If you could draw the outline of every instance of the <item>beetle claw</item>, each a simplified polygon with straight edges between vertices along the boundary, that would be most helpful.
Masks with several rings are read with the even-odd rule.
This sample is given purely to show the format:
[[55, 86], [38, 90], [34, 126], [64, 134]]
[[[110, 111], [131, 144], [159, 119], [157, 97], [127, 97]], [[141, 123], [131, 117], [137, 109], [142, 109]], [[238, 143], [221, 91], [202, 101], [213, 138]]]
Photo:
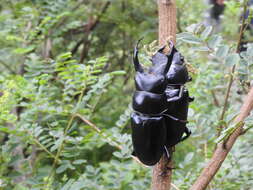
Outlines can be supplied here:
[[193, 102], [195, 98], [193, 97], [189, 97], [189, 102]]
[[186, 127], [185, 128], [186, 137], [185, 135], [180, 141], [184, 141], [185, 140], [191, 135], [191, 131]]
[[169, 171], [170, 171], [172, 170], [177, 168], [171, 167], [166, 166], [164, 170], [164, 172], [163, 170], [160, 174], [160, 176], [165, 177], [168, 175]]

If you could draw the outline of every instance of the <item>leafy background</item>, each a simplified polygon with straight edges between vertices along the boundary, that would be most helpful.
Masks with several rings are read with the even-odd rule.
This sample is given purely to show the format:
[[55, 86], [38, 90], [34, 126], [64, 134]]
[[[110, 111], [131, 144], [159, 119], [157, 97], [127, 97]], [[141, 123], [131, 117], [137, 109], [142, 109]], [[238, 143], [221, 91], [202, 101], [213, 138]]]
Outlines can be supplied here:
[[[149, 189], [151, 180], [151, 168], [139, 164], [131, 155], [132, 149], [129, 118], [131, 111], [131, 97], [134, 90], [133, 77], [134, 73], [131, 58], [133, 47], [138, 39], [145, 35], [144, 44], [149, 44], [157, 38], [157, 12], [156, 1], [113, 0], [109, 1], [71, 0], [2, 0], [0, 7], [0, 130], [0, 189], [7, 190], [94, 190], [134, 190]], [[235, 53], [239, 27], [239, 20], [242, 10], [241, 1], [227, 1], [221, 27], [218, 31], [199, 23], [204, 23], [209, 5], [200, 0], [191, 1], [177, 0], [178, 12], [178, 25], [177, 46], [187, 60], [194, 81], [187, 85], [195, 100], [190, 106], [188, 125], [192, 132], [192, 137], [177, 146], [174, 158], [176, 168], [173, 175], [173, 183], [181, 190], [188, 189], [199, 174], [204, 165], [211, 156], [216, 143], [234, 129], [230, 124], [231, 119], [235, 117], [242, 102], [242, 98], [247, 92], [252, 78], [251, 74], [253, 61], [253, 45], [249, 43], [247, 50], [239, 55]], [[249, 130], [236, 144], [228, 158], [208, 188], [217, 190], [222, 189], [236, 190], [241, 189], [251, 189], [253, 184], [252, 137], [253, 131]], [[223, 120], [219, 120], [231, 69], [236, 64], [235, 80], [233, 84], [228, 109]], [[251, 116], [246, 123], [246, 128], [252, 126]], [[144, 60], [148, 57], [143, 51], [141, 56]], [[250, 34], [246, 34], [246, 39], [252, 41]], [[219, 131], [221, 125], [228, 129]]]

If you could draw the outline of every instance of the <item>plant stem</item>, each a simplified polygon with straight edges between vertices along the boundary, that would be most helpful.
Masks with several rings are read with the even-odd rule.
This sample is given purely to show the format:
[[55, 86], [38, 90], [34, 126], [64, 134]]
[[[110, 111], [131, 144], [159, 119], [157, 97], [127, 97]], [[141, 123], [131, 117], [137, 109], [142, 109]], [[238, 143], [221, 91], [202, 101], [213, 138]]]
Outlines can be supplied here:
[[[73, 121], [76, 116], [77, 115], [73, 114], [70, 119], [67, 125], [67, 126], [64, 131], [63, 137], [62, 137], [63, 139], [57, 152], [54, 160], [52, 168], [50, 172], [49, 176], [46, 181], [46, 185], [49, 185], [49, 183], [48, 183], [50, 179], [53, 175], [55, 167], [56, 167], [57, 163], [59, 160], [59, 158], [64, 147], [64, 142], [67, 135], [68, 130], [69, 130], [72, 125]], [[80, 95], [76, 104], [76, 107], [78, 107], [82, 99], [84, 94], [84, 89], [87, 87], [85, 86], [82, 90]]]
[[67, 132], [70, 128], [74, 119], [74, 117], [76, 116], [72, 115], [70, 120], [69, 121], [67, 126], [65, 130], [64, 131], [63, 137], [62, 137], [63, 139], [58, 150], [54, 160], [52, 168], [48, 177], [46, 181], [46, 185], [49, 185], [49, 182], [52, 176], [53, 176], [54, 170], [56, 166], [62, 151], [64, 147], [64, 143], [67, 133]]
[[[216, 148], [209, 162], [204, 168], [200, 175], [190, 189], [191, 190], [203, 190], [207, 188], [207, 187], [210, 183], [215, 175], [219, 170], [222, 164], [225, 160], [228, 154], [232, 148], [234, 144], [240, 135], [242, 135], [244, 131], [243, 129], [243, 125], [244, 121], [248, 116], [252, 110], [253, 108], [253, 87], [252, 87], [249, 92], [240, 110], [240, 112], [234, 120], [235, 125], [236, 124], [243, 123], [235, 129], [232, 134], [231, 134], [225, 139], [223, 143], [219, 143]], [[236, 52], [239, 53], [240, 48], [240, 44], [242, 39], [243, 32], [245, 28], [245, 16], [244, 18], [247, 8], [247, 1], [244, 0], [244, 8], [242, 25], [240, 31]], [[225, 101], [223, 109], [224, 114], [220, 116], [223, 119], [226, 109], [228, 98], [228, 96], [226, 96]], [[232, 81], [230, 86], [229, 84], [228, 86], [227, 93], [226, 95], [230, 92], [233, 80], [233, 76], [231, 75], [232, 79], [229, 81]], [[234, 74], [235, 66], [235, 64], [232, 69], [233, 73], [231, 74]]]
[[53, 158], [58, 161], [59, 161], [61, 160], [57, 159], [57, 157], [53, 154], [43, 145], [36, 139], [32, 138], [34, 139], [32, 139], [35, 143], [36, 144], [40, 147]]
[[[112, 139], [109, 137], [103, 134], [101, 130], [94, 124], [90, 121], [86, 119], [79, 114], [75, 114], [75, 117], [77, 117], [83, 121], [83, 122], [87, 124], [91, 127], [99, 134], [104, 138], [107, 139], [107, 142], [112, 145], [119, 149], [120, 150], [122, 150], [122, 146], [120, 145]], [[131, 155], [132, 160], [133, 159], [137, 162], [144, 166], [138, 159], [138, 158], [135, 157]]]
[[[230, 76], [227, 88], [225, 98], [221, 115], [219, 120], [223, 120], [227, 109], [229, 97], [231, 90], [232, 85], [234, 80], [234, 76], [236, 65], [233, 65], [232, 69], [231, 70]], [[247, 2], [248, 1], [244, 0], [243, 9], [244, 7], [243, 14], [242, 24], [241, 24], [239, 36], [236, 49], [236, 53], [240, 53], [240, 47], [242, 40], [243, 34], [245, 27], [245, 23], [246, 19], [245, 16], [247, 9]], [[219, 125], [218, 135], [219, 137], [223, 128], [222, 124], [220, 127]]]

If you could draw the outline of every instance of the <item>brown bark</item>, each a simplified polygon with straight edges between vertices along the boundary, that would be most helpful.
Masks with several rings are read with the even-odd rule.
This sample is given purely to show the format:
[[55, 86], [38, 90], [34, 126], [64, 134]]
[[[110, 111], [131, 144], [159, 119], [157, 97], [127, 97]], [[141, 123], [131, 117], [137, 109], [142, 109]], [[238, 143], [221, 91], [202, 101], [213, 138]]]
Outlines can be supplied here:
[[[159, 45], [165, 45], [169, 39], [173, 41], [175, 44], [176, 38], [176, 5], [175, 0], [158, 0], [158, 4], [159, 24]], [[160, 161], [155, 165], [153, 169], [152, 184], [152, 190], [169, 190], [171, 185], [172, 168], [173, 166], [172, 159], [168, 160], [167, 156], [163, 155]], [[169, 150], [170, 154], [171, 159], [172, 157], [172, 150]]]
[[[171, 186], [171, 181], [172, 173], [173, 163], [172, 159], [169, 160], [165, 154], [164, 154], [160, 160], [159, 163], [156, 164], [153, 169], [152, 184], [152, 190], [169, 190]], [[172, 152], [170, 149], [170, 158], [172, 158]]]
[[[220, 143], [217, 147], [211, 159], [207, 165], [204, 169], [199, 177], [190, 189], [191, 190], [202, 190], [206, 189], [208, 185], [218, 171], [232, 147], [237, 139], [243, 132], [243, 122], [228, 138], [225, 142], [225, 144]], [[234, 123], [239, 123], [244, 121], [245, 119], [250, 113], [253, 108], [253, 87], [252, 87], [245, 100], [241, 108], [239, 115], [235, 118]]]
[[176, 23], [176, 5], [175, 0], [158, 0], [158, 5], [159, 23], [159, 44], [162, 45], [166, 44], [167, 40], [171, 38], [175, 44], [176, 40], [176, 28], [177, 30]]

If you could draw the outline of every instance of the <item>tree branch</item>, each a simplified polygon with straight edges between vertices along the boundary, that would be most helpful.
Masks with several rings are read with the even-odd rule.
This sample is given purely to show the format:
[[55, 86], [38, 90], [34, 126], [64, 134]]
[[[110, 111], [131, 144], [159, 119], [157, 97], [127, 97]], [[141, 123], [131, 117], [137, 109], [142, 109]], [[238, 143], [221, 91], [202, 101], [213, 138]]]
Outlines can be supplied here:
[[[176, 22], [176, 4], [175, 0], [158, 0], [158, 4], [159, 24], [159, 45], [164, 45], [167, 43], [168, 39], [172, 38], [172, 39], [175, 44], [176, 38], [176, 31], [177, 27]], [[170, 158], [169, 160], [165, 154], [164, 154], [159, 162], [155, 165], [153, 169], [152, 184], [152, 190], [169, 190], [171, 186], [171, 180], [173, 164], [172, 158], [173, 148], [169, 149]], [[166, 52], [168, 51], [167, 47], [164, 51]]]
[[[241, 108], [239, 115], [235, 118], [234, 122], [236, 125], [239, 124], [232, 134], [227, 137], [223, 142], [218, 144], [215, 150], [211, 159], [207, 165], [203, 170], [201, 174], [197, 179], [196, 181], [190, 189], [191, 190], [202, 190], [206, 189], [208, 185], [211, 181], [220, 168], [238, 137], [243, 134], [243, 127], [245, 118], [249, 115], [253, 107], [253, 87], [252, 87], [245, 100]], [[226, 93], [223, 109], [220, 117], [220, 121], [224, 119], [225, 114], [228, 104], [229, 95], [231, 90], [232, 84], [234, 80], [234, 76], [236, 65], [233, 65]], [[245, 23], [246, 19], [244, 15], [243, 17], [239, 35], [236, 51], [238, 54], [240, 51], [240, 47], [244, 30], [245, 28]], [[247, 9], [247, 2], [248, 1], [244, 0], [243, 8], [244, 7], [243, 15], [246, 13]], [[219, 127], [222, 129], [222, 126]]]
[[[204, 190], [213, 178], [218, 171], [225, 159], [226, 159], [227, 155], [231, 149], [237, 139], [243, 132], [243, 125], [240, 125], [225, 141], [225, 149], [223, 143], [218, 144], [218, 145], [211, 159], [200, 175], [196, 181], [190, 189], [191, 190]], [[245, 118], [249, 115], [253, 107], [253, 87], [252, 87], [245, 100], [241, 108], [239, 115], [235, 118], [234, 123], [238, 124], [236, 123], [244, 122]]]
[[[234, 76], [236, 65], [233, 65], [232, 69], [231, 70], [228, 86], [226, 92], [225, 99], [222, 111], [220, 118], [220, 120], [223, 120], [227, 109], [229, 97], [232, 85], [234, 80]], [[243, 37], [243, 33], [245, 28], [245, 23], [246, 19], [244, 15], [242, 21], [242, 23], [241, 28], [240, 26], [240, 31], [238, 40], [237, 44], [236, 53], [239, 53], [240, 51], [241, 42]], [[244, 6], [243, 15], [247, 14], [246, 13], [247, 9], [247, 1], [244, 1], [243, 8]], [[220, 126], [219, 129], [218, 136], [219, 136], [223, 128], [223, 126]]]

